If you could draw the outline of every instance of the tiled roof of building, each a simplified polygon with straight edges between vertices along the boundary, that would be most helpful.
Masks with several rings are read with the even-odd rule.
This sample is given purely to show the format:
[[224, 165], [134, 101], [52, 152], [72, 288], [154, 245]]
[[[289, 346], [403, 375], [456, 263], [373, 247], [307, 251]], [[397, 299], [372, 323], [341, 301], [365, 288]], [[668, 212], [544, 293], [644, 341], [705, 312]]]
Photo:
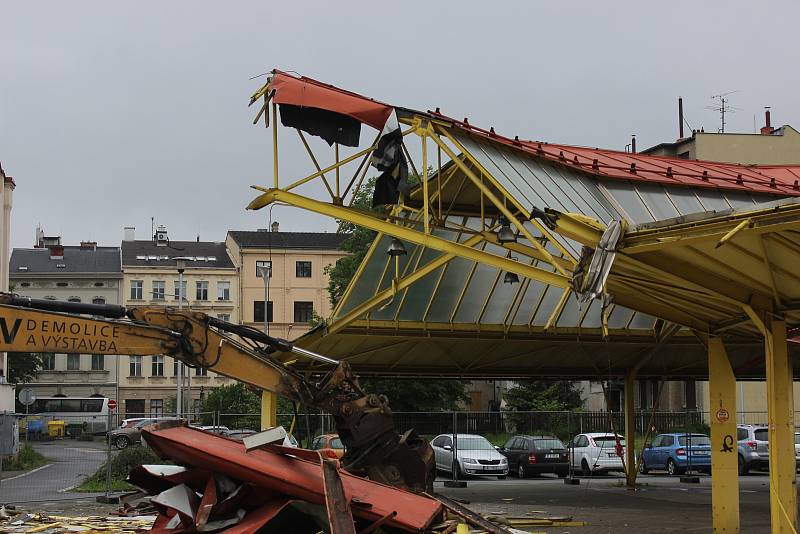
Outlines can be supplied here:
[[229, 231], [229, 235], [243, 248], [302, 249], [337, 250], [348, 236], [336, 233], [308, 232], [281, 232], [259, 231]]
[[94, 249], [88, 249], [77, 246], [63, 246], [63, 257], [51, 260], [51, 251], [47, 248], [39, 248], [25, 249], [19, 248], [13, 249], [10, 261], [10, 277], [16, 277], [34, 274], [67, 273], [122, 273], [119, 247], [98, 247]]
[[168, 246], [159, 246], [150, 240], [122, 241], [122, 262], [123, 266], [158, 267], [176, 267], [178, 257], [185, 257], [194, 258], [194, 261], [187, 262], [187, 268], [235, 268], [223, 242], [170, 241]]

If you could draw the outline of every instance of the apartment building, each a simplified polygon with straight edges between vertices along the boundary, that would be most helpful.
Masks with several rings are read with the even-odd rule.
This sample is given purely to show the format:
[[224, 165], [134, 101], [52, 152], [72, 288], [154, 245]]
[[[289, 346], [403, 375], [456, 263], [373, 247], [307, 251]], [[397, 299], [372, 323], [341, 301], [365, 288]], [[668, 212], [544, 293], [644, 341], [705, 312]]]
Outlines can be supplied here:
[[[119, 247], [97, 246], [96, 242], [84, 241], [78, 246], [63, 246], [60, 237], [46, 237], [41, 228], [37, 228], [36, 245], [29, 249], [17, 248], [12, 251], [9, 268], [10, 283], [15, 293], [32, 298], [100, 304], [121, 304], [122, 271]], [[61, 396], [78, 397], [101, 396], [117, 399], [117, 379], [120, 362], [118, 357], [110, 355], [64, 353], [43, 355], [43, 366], [34, 382], [26, 385], [32, 388], [38, 396]]]
[[[121, 250], [123, 272], [123, 302], [128, 307], [146, 305], [190, 308], [230, 322], [239, 322], [239, 293], [238, 274], [223, 242], [191, 241], [172, 241], [165, 227], [160, 226], [152, 239], [136, 240], [134, 228], [126, 228]], [[155, 416], [165, 414], [175, 401], [177, 384], [177, 361], [164, 355], [147, 356], [124, 356], [121, 360], [120, 387], [121, 411], [127, 418], [147, 414]], [[186, 369], [185, 387], [188, 387], [186, 410], [195, 411], [200, 400], [210, 389], [231, 382], [226, 378], [204, 369]], [[180, 280], [179, 267], [183, 269], [182, 286]]]
[[[274, 222], [269, 230], [245, 231], [228, 231], [226, 245], [240, 274], [239, 297], [242, 323], [263, 330], [266, 315], [270, 335], [294, 340], [309, 330], [311, 321], [314, 315], [324, 318], [330, 317], [331, 309], [327, 287], [329, 281], [324, 269], [347, 254], [339, 248], [345, 237], [336, 233], [280, 232], [279, 223]], [[269, 267], [271, 276], [266, 280], [262, 277], [260, 267]]]

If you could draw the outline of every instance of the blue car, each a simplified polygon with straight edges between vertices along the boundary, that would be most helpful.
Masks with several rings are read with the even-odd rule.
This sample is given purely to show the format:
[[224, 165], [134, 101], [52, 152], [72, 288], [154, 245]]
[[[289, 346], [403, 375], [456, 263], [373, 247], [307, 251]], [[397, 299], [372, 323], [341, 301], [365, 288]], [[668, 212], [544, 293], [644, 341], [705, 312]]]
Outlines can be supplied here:
[[650, 444], [646, 444], [642, 454], [642, 463], [640, 473], [646, 473], [652, 470], [665, 470], [671, 475], [680, 475], [687, 471], [690, 465], [692, 470], [711, 472], [711, 443], [708, 436], [701, 434], [671, 433], [673, 434], [660, 434], [655, 437]]

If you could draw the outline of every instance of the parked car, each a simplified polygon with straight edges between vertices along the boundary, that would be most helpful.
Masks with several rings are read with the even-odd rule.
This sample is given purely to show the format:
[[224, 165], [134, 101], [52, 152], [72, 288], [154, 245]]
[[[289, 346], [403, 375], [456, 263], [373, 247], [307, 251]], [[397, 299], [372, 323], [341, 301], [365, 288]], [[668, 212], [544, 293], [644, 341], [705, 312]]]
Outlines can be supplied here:
[[800, 432], [796, 432], [794, 436], [795, 452], [796, 470], [800, 470]]
[[603, 473], [613, 471], [625, 471], [622, 459], [625, 453], [625, 442], [623, 437], [617, 434], [605, 433], [583, 433], [575, 436], [569, 445], [568, 452], [569, 460], [575, 469], [580, 469], [584, 476], [590, 476], [595, 473]]
[[316, 437], [312, 443], [311, 450], [320, 450], [331, 451], [337, 458], [341, 458], [345, 452], [344, 446], [341, 440], [337, 434], [325, 434]]
[[660, 434], [654, 437], [651, 443], [645, 445], [642, 455], [641, 473], [645, 474], [651, 470], [666, 470], [670, 475], [683, 474], [691, 464], [693, 470], [711, 472], [711, 442], [708, 436], [701, 434], [669, 433], [671, 434]]
[[[500, 479], [505, 479], [508, 474], [509, 466], [507, 458], [495, 449], [493, 445], [483, 436], [467, 434], [456, 434], [456, 447], [457, 451], [456, 462], [457, 475], [460, 479], [466, 475], [495, 475]], [[434, 451], [437, 470], [452, 472], [453, 466], [453, 434], [442, 434], [432, 440], [431, 445]]]
[[739, 424], [737, 428], [738, 454], [738, 471], [740, 475], [747, 474], [752, 468], [768, 468], [769, 462], [768, 427], [765, 425]]
[[108, 437], [112, 444], [118, 449], [123, 449], [133, 444], [139, 443], [143, 444], [141, 433], [142, 428], [151, 424], [177, 419], [173, 418], [149, 418], [138, 421], [135, 425], [124, 428], [119, 428], [110, 432]]
[[120, 425], [117, 427], [120, 429], [125, 428], [129, 428], [134, 426], [138, 423], [142, 421], [149, 419], [147, 418], [128, 418], [130, 419], [125, 419], [121, 421]]
[[190, 425], [190, 427], [209, 432], [222, 435], [226, 435], [229, 431], [228, 427], [224, 426], [204, 425]]
[[516, 473], [519, 479], [535, 474], [553, 473], [562, 478], [568, 476], [569, 464], [566, 448], [560, 440], [553, 436], [543, 436], [518, 435], [509, 438], [505, 445], [497, 450], [507, 458], [510, 473]]

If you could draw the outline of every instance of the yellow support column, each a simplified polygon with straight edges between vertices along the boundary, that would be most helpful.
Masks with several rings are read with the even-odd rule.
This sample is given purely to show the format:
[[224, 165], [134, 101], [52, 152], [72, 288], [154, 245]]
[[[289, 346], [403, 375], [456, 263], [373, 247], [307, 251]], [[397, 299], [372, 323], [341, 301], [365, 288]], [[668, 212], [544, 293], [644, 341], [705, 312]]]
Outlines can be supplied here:
[[634, 394], [636, 372], [631, 369], [626, 374], [624, 385], [624, 405], [625, 443], [626, 441], [625, 454], [626, 482], [629, 489], [635, 488], [637, 472], [638, 471], [635, 460], [636, 456], [635, 443], [635, 423]]
[[781, 321], [766, 322], [765, 342], [769, 429], [769, 476], [771, 523], [773, 533], [787, 533], [796, 532], [797, 516], [797, 503], [794, 444], [794, 427], [792, 366], [788, 355], [785, 322]]
[[739, 504], [738, 453], [736, 421], [736, 380], [722, 341], [719, 337], [709, 337], [708, 343], [709, 383], [712, 455], [712, 523], [714, 533], [738, 533], [740, 529]]
[[278, 398], [277, 394], [262, 389], [261, 398], [261, 430], [265, 430], [277, 426], [277, 412]]

